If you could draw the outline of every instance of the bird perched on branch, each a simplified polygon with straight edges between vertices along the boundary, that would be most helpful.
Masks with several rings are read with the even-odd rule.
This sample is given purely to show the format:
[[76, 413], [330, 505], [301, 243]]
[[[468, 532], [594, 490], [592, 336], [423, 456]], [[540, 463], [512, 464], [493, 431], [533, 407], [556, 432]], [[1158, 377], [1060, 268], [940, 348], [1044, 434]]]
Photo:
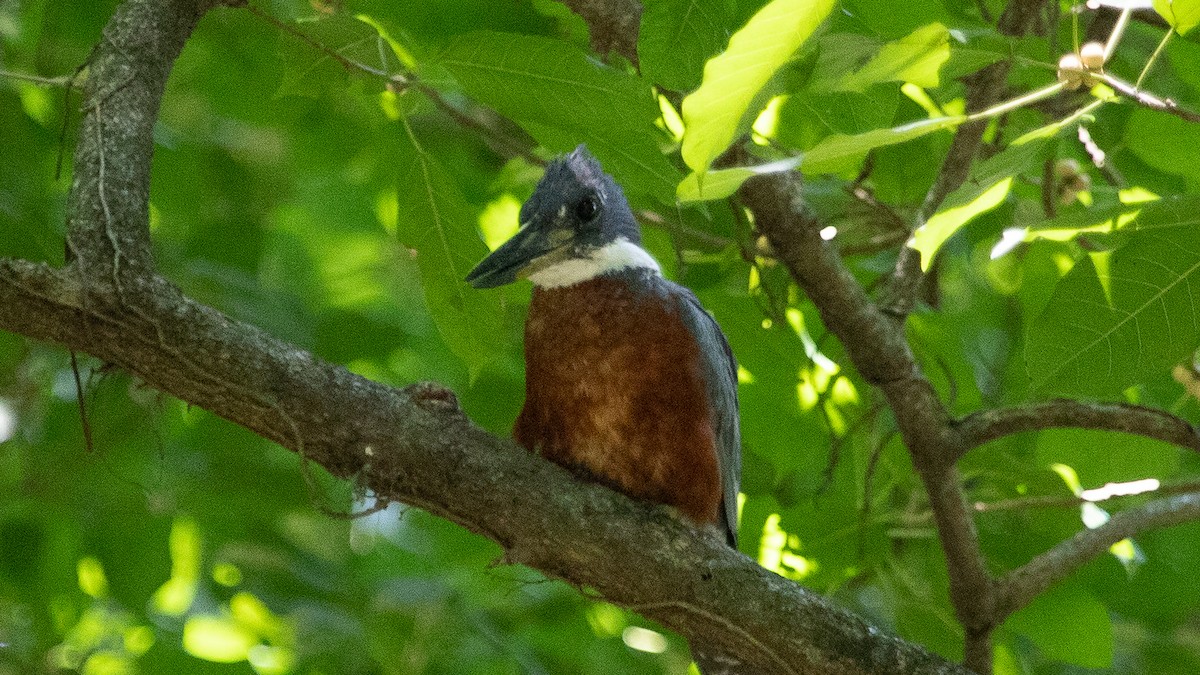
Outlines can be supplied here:
[[737, 501], [741, 471], [736, 364], [723, 333], [691, 291], [664, 278], [656, 261], [641, 246], [640, 231], [623, 191], [582, 144], [571, 153], [549, 164], [532, 197], [521, 207], [519, 231], [472, 270], [466, 280], [477, 288], [491, 288], [526, 277], [535, 285], [525, 330], [526, 400], [513, 430], [517, 443], [557, 463], [637, 499], [668, 505], [696, 524], [715, 530], [734, 548], [737, 541]]

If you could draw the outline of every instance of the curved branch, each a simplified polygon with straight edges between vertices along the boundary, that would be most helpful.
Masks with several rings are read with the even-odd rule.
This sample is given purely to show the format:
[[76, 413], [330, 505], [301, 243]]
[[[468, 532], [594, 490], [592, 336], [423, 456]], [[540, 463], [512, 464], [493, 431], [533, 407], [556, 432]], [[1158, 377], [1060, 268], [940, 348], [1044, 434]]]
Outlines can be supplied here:
[[917, 646], [882, 634], [848, 612], [761, 567], [715, 538], [705, 537], [659, 508], [638, 503], [599, 485], [579, 482], [564, 470], [478, 428], [460, 410], [453, 392], [431, 383], [398, 390], [364, 379], [196, 302], [154, 272], [148, 238], [147, 208], [153, 122], [172, 62], [209, 4], [206, 0], [128, 0], [112, 19], [94, 56], [70, 202], [70, 266], [61, 270], [21, 260], [0, 259], [0, 329], [84, 351], [127, 371], [153, 387], [226, 418], [319, 463], [337, 477], [352, 478], [384, 499], [416, 505], [494, 540], [506, 548], [505, 559], [597, 591], [609, 601], [636, 608], [690, 638], [718, 648], [767, 673], [965, 673]]
[[1200, 433], [1188, 422], [1164, 411], [1130, 404], [1085, 402], [1068, 399], [1056, 399], [1048, 401], [1014, 407], [976, 412], [954, 423], [963, 439], [963, 452], [1012, 434], [1056, 428], [1075, 428], [1121, 432], [1158, 440], [1200, 453]]
[[1028, 605], [1036, 597], [1108, 550], [1110, 546], [1122, 540], [1150, 530], [1200, 520], [1200, 494], [1185, 494], [1149, 502], [1139, 507], [1117, 513], [1106, 523], [1096, 528], [1082, 531], [1005, 576], [997, 585], [997, 619], [1002, 620], [1014, 612]]

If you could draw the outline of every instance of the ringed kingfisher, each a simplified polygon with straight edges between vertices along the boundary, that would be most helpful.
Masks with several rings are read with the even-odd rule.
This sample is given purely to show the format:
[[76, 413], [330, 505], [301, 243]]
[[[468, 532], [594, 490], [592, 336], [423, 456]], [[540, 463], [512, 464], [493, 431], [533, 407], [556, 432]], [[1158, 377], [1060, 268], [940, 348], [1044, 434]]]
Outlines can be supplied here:
[[478, 288], [493, 288], [526, 277], [535, 285], [525, 328], [526, 398], [513, 430], [517, 443], [587, 478], [598, 481], [637, 499], [668, 505], [692, 522], [715, 532], [734, 548], [737, 541], [737, 505], [741, 468], [736, 362], [723, 333], [691, 291], [664, 278], [657, 262], [642, 246], [639, 228], [621, 188], [582, 144], [571, 153], [550, 163], [530, 199], [521, 207], [519, 231], [471, 270], [466, 281]]

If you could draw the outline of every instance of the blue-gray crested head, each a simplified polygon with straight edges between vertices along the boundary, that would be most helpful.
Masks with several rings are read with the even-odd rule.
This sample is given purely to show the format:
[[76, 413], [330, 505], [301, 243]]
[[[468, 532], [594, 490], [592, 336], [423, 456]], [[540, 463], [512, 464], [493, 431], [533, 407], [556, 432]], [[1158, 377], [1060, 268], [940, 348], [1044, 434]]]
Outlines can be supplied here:
[[640, 231], [621, 187], [606, 173], [583, 144], [572, 152], [549, 163], [532, 196], [520, 209], [520, 228], [514, 236], [481, 262], [467, 277], [468, 283], [481, 288], [498, 286], [523, 278], [530, 278], [536, 285], [549, 287], [566, 286], [617, 270], [636, 267], [658, 271], [657, 263], [640, 247]]

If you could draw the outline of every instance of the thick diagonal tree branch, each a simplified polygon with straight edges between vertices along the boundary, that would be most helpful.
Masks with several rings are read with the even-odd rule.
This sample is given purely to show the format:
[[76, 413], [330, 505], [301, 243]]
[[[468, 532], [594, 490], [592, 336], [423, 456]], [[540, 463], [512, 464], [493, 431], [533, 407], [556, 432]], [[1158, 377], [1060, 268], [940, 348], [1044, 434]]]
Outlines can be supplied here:
[[634, 502], [601, 486], [579, 482], [565, 471], [477, 428], [459, 409], [453, 393], [437, 385], [422, 384], [399, 390], [366, 380], [192, 300], [155, 272], [150, 250], [147, 207], [153, 123], [171, 65], [210, 3], [181, 0], [128, 0], [115, 15], [94, 55], [70, 201], [70, 263], [63, 270], [21, 260], [0, 259], [0, 329], [89, 353], [128, 372], [156, 388], [239, 424], [388, 499], [421, 507], [501, 543], [508, 561], [524, 564], [635, 609], [692, 639], [716, 646], [765, 673], [963, 673], [962, 669], [902, 640], [883, 635], [854, 616], [667, 515], [662, 509]]

